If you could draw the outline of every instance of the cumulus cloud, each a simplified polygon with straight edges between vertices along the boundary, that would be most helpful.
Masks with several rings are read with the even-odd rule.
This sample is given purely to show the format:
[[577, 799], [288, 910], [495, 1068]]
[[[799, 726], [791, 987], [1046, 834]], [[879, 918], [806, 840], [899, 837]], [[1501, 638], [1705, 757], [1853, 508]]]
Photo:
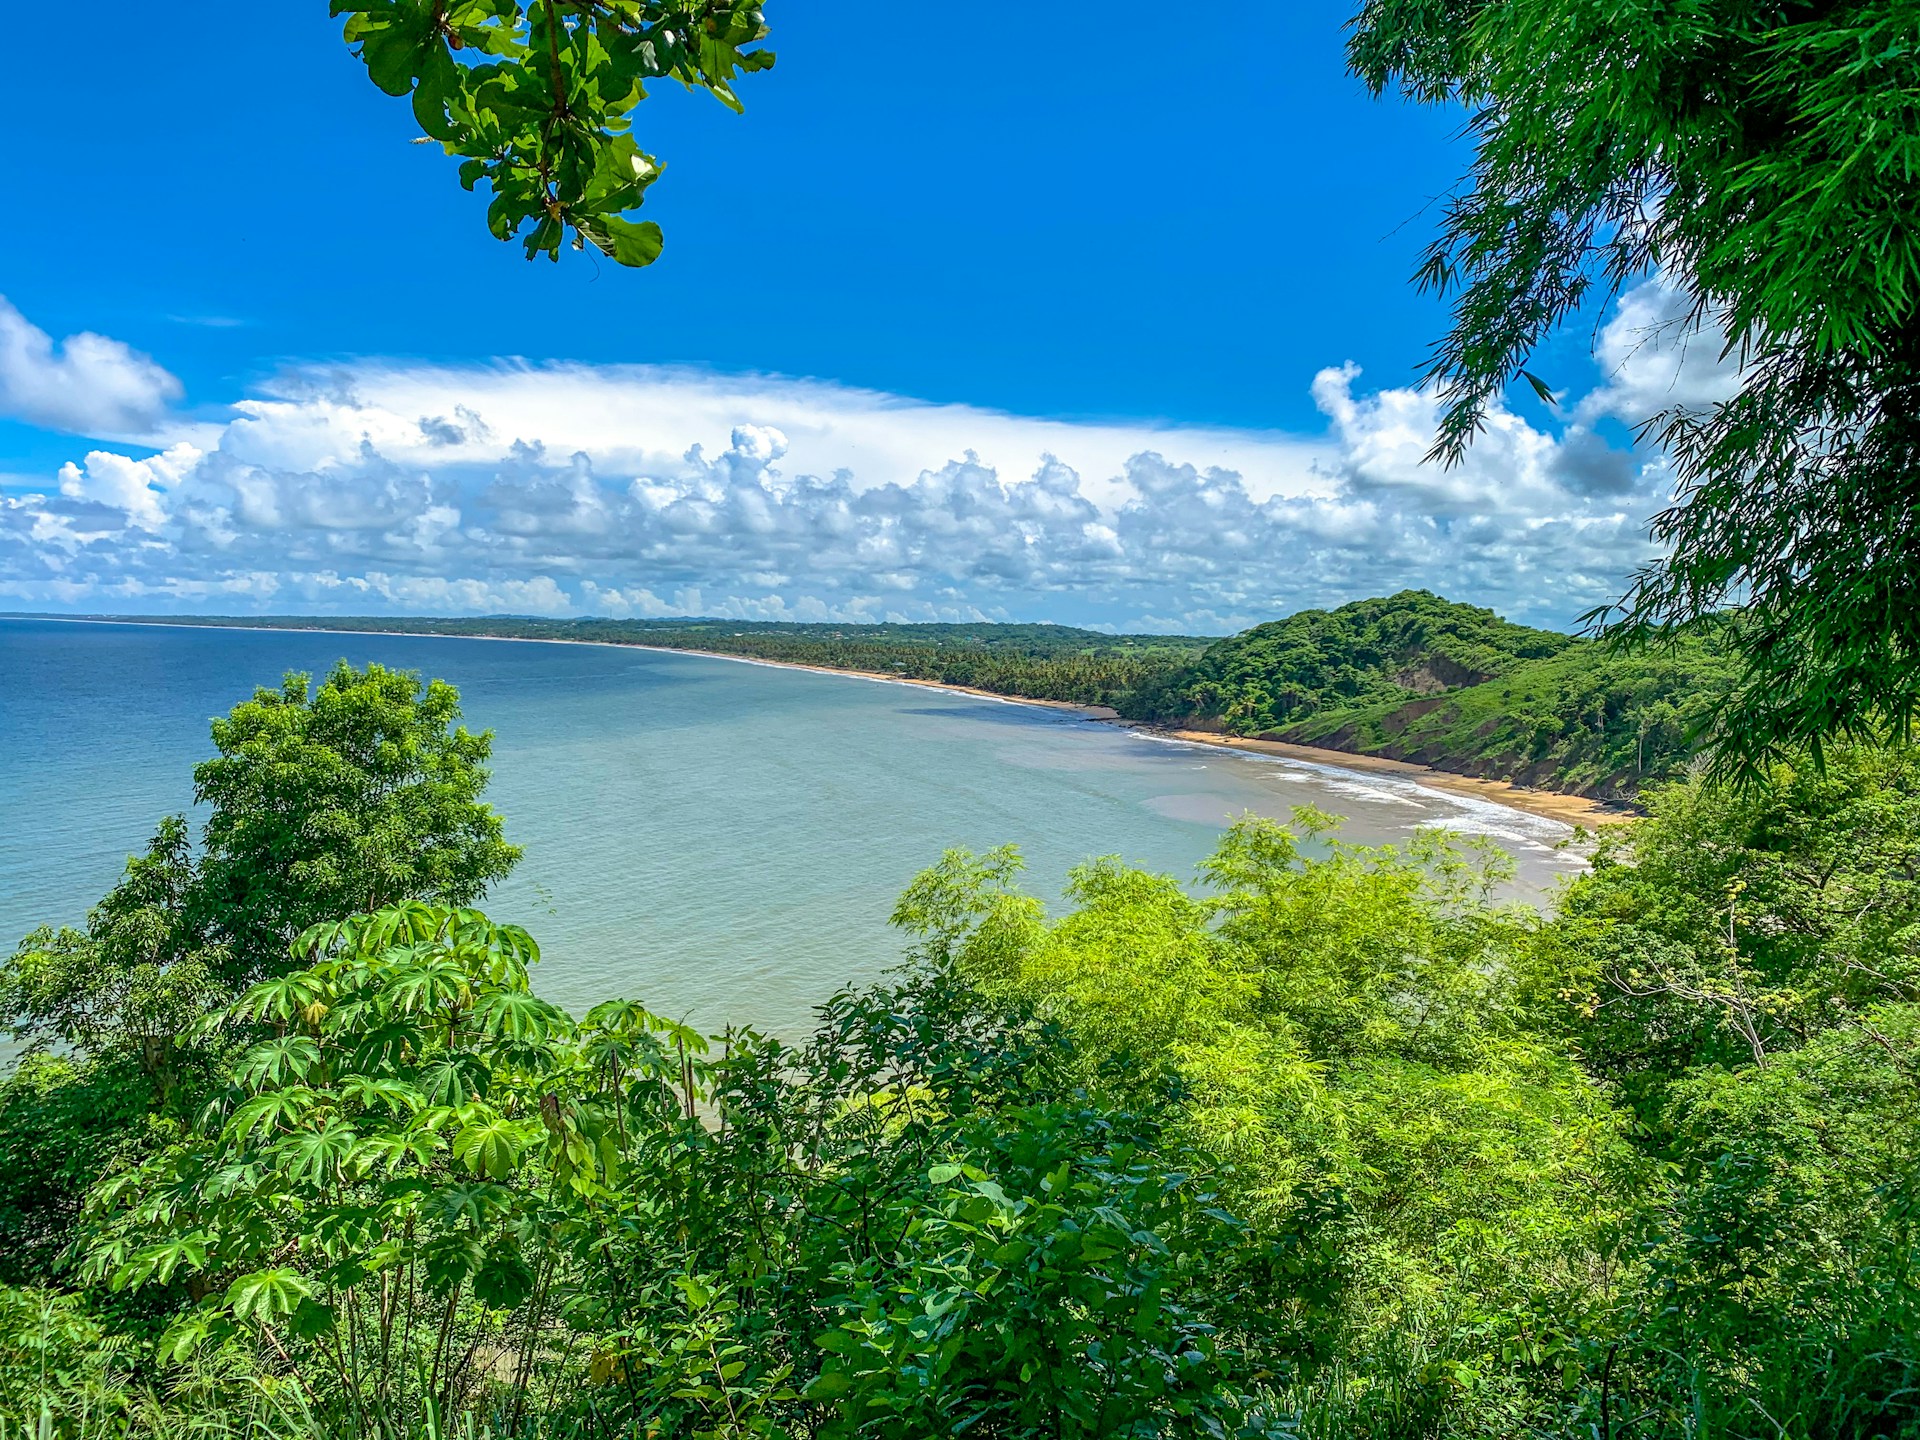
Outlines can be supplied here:
[[1548, 430], [1496, 406], [1481, 441], [1451, 469], [1425, 462], [1438, 420], [1435, 396], [1419, 389], [1367, 390], [1350, 364], [1314, 376], [1311, 391], [1327, 422], [1324, 436], [1056, 421], [924, 403], [817, 382], [616, 367], [408, 367], [375, 363], [296, 371], [235, 405], [229, 423], [185, 433], [152, 455], [97, 449], [63, 468], [47, 492], [0, 497], [0, 596], [60, 609], [678, 615], [807, 620], [1042, 618], [1131, 629], [1221, 631], [1309, 606], [1419, 585], [1542, 622], [1563, 622], [1612, 596], [1625, 573], [1648, 558], [1644, 518], [1664, 497], [1661, 458], [1608, 443], [1594, 427], [1655, 395], [1714, 396], [1727, 378], [1701, 375], [1668, 326], [1672, 296], [1645, 287], [1628, 295], [1600, 338], [1601, 382]]
[[148, 531], [158, 531], [166, 521], [166, 492], [194, 470], [204, 455], [190, 444], [181, 443], [151, 457], [136, 460], [110, 451], [91, 451], [79, 465], [69, 461], [59, 471], [59, 486], [61, 495], [124, 514], [129, 525]]
[[352, 366], [295, 370], [235, 407], [239, 417], [225, 432], [221, 448], [247, 462], [286, 471], [312, 470], [366, 440], [388, 459], [437, 467], [499, 461], [520, 446], [559, 456], [590, 454], [600, 470], [650, 475], [678, 468], [693, 447], [710, 456], [729, 452], [736, 429], [776, 431], [782, 438], [785, 474], [830, 476], [844, 471], [857, 489], [913, 474], [971, 451], [1001, 475], [1030, 476], [1049, 454], [1062, 457], [1080, 472], [1097, 502], [1125, 498], [1107, 490], [1131, 456], [1149, 448], [1243, 474], [1263, 494], [1308, 492], [1321, 483], [1314, 467], [1329, 454], [1320, 440], [1283, 433], [1138, 423], [1076, 422], [1021, 416], [960, 404], [935, 404], [816, 380], [722, 375], [676, 367], [497, 364], [483, 367], [400, 366], [370, 362]]
[[1606, 382], [1583, 398], [1574, 412], [1576, 425], [1607, 416], [1636, 427], [1656, 415], [1675, 408], [1702, 409], [1731, 397], [1739, 387], [1742, 369], [1738, 354], [1728, 354], [1726, 334], [1712, 315], [1696, 315], [1693, 297], [1678, 282], [1661, 274], [1625, 293], [1597, 336], [1595, 356]]
[[113, 339], [88, 332], [71, 335], [57, 345], [50, 336], [28, 321], [6, 298], [0, 296], [0, 415], [38, 426], [78, 434], [111, 438], [139, 437], [152, 431], [183, 393], [179, 381], [150, 358]]

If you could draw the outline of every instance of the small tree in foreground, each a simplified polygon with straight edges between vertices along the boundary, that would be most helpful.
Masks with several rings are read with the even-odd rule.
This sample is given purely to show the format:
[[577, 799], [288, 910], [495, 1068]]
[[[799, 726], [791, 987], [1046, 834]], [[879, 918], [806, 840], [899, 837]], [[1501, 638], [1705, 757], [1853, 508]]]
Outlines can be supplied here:
[[218, 1081], [222, 1035], [209, 1025], [250, 980], [287, 969], [291, 941], [317, 921], [405, 900], [469, 905], [512, 868], [521, 853], [503, 840], [501, 819], [482, 801], [492, 737], [464, 729], [454, 688], [372, 664], [362, 671], [342, 662], [318, 684], [291, 674], [279, 689], [262, 689], [212, 725], [217, 754], [195, 770], [196, 797], [208, 808], [197, 850], [186, 817], [169, 816], [80, 928], [43, 927], [24, 938], [0, 970], [0, 1023], [26, 1051], [26, 1064], [0, 1083], [0, 1131], [11, 1163], [0, 1172], [0, 1278], [40, 1281], [55, 1270], [85, 1188], [175, 1135]]

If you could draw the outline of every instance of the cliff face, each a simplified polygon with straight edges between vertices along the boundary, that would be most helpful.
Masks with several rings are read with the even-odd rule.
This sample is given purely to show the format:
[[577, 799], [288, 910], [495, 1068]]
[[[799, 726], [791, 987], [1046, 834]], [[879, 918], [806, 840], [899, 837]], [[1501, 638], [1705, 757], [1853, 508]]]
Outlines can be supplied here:
[[1492, 678], [1493, 673], [1470, 667], [1442, 653], [1428, 653], [1420, 657], [1417, 663], [1390, 676], [1394, 684], [1417, 695], [1438, 695], [1454, 689], [1481, 683]]

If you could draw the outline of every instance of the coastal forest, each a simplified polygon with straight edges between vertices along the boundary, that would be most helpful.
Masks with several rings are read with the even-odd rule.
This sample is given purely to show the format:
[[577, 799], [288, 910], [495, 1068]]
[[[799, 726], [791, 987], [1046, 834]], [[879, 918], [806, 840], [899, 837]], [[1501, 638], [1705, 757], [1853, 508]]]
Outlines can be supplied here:
[[635, 621], [605, 619], [555, 620], [520, 617], [209, 617], [170, 617], [165, 623], [468, 636], [649, 646], [851, 671], [984, 690], [1011, 697], [1115, 707], [1153, 680], [1203, 653], [1213, 641], [1208, 637], [1168, 635], [1118, 635], [1053, 624], [875, 624], [760, 622], [698, 617]]
[[1231, 637], [1117, 635], [1054, 624], [803, 624], [699, 618], [627, 621], [601, 619], [325, 617], [175, 617], [165, 623], [458, 635], [643, 645], [862, 672], [1026, 698], [1111, 708], [1120, 718], [1173, 729], [1212, 731], [1411, 761], [1454, 772], [1629, 803], [1644, 784], [1681, 774], [1702, 748], [1715, 710], [1733, 691], [1736, 673], [1720, 616], [1680, 634], [1632, 647], [1509, 623], [1488, 610], [1409, 591], [1271, 621]]
[[[1219, 641], [1027, 629], [471, 620], [481, 633], [638, 640], [1108, 705], [1144, 722], [1342, 746], [1630, 800], [1638, 813], [1594, 839], [1590, 866], [1539, 907], [1504, 903], [1499, 853], [1434, 831], [1389, 848], [1348, 845], [1328, 814], [1235, 823], [1194, 877], [1153, 874], [1096, 854], [1056, 897], [1028, 891], [1016, 846], [932, 855], [892, 910], [903, 963], [884, 983], [827, 999], [804, 1040], [696, 1031], [629, 995], [573, 1015], [540, 997], [539, 935], [486, 907], [521, 855], [486, 796], [492, 741], [445, 683], [376, 666], [286, 677], [213, 721], [190, 815], [155, 816], [151, 842], [77, 926], [49, 917], [0, 966], [11, 1062], [0, 1087], [0, 1432], [43, 1440], [923, 1439], [1831, 1440], [1920, 1438], [1920, 532], [1913, 523], [1920, 438], [1920, 51], [1906, 4], [1365, 0], [1347, 33], [1350, 70], [1370, 91], [1458, 109], [1473, 156], [1417, 278], [1449, 311], [1423, 379], [1440, 406], [1432, 460], [1459, 459], [1519, 383], [1561, 421], [1547, 342], [1652, 273], [1680, 286], [1741, 367], [1724, 397], [1645, 418], [1673, 487], [1649, 523], [1653, 558], [1577, 639], [1417, 591], [1286, 617]], [[530, 259], [586, 250], [635, 268], [659, 255], [660, 229], [633, 217], [659, 168], [630, 132], [649, 83], [674, 80], [738, 107], [734, 84], [773, 64], [754, 0], [333, 0], [356, 54]]]

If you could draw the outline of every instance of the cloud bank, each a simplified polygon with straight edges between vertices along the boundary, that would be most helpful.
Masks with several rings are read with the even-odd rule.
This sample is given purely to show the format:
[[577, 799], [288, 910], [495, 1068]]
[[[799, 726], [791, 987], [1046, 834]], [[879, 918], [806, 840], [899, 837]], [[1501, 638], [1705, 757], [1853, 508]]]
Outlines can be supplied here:
[[[808, 381], [635, 367], [350, 365], [291, 371], [214, 423], [166, 419], [179, 387], [151, 362], [101, 337], [73, 337], [61, 352], [9, 308], [0, 315], [0, 394], [16, 413], [96, 435], [109, 415], [144, 423], [157, 449], [95, 448], [62, 467], [49, 485], [0, 492], [0, 599], [21, 608], [138, 612], [488, 613], [867, 620], [1048, 619], [1124, 629], [1222, 631], [1310, 606], [1418, 585], [1541, 622], [1563, 622], [1614, 595], [1626, 573], [1648, 557], [1644, 517], [1665, 499], [1665, 466], [1602, 433], [1668, 404], [1715, 398], [1731, 382], [1714, 343], [1674, 332], [1678, 292], [1654, 280], [1625, 296], [1598, 340], [1602, 381], [1545, 426], [1499, 408], [1463, 464], [1450, 469], [1423, 462], [1439, 417], [1435, 396], [1416, 389], [1365, 390], [1354, 366], [1323, 369], [1311, 386], [1328, 428], [1323, 436], [1027, 418]], [[66, 366], [63, 389], [40, 383]]]

